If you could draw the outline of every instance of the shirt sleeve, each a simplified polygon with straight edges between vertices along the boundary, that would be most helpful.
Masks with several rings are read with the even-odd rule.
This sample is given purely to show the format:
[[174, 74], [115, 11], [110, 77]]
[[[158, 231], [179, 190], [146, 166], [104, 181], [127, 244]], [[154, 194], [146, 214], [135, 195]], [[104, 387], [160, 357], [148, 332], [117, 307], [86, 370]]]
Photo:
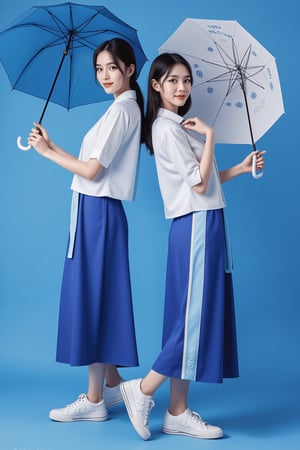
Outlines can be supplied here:
[[185, 132], [184, 130], [177, 126], [178, 127], [168, 127], [165, 131], [162, 137], [162, 148], [164, 148], [174, 168], [181, 176], [187, 184], [191, 187], [201, 182], [201, 179], [199, 167], [199, 162], [194, 152], [191, 147]]
[[90, 158], [96, 158], [103, 167], [107, 168], [111, 163], [118, 151], [127, 133], [129, 125], [129, 115], [125, 108], [120, 108], [118, 104], [118, 107], [112, 108], [107, 112], [101, 125], [101, 129], [97, 130], [94, 139], [94, 149], [91, 153]]

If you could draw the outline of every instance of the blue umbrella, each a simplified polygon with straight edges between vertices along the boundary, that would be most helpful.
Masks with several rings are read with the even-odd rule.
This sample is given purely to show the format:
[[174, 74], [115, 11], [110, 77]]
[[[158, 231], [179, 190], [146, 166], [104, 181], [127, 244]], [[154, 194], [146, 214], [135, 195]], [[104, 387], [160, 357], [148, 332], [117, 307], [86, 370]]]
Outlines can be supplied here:
[[18, 18], [8, 27], [0, 32], [0, 60], [11, 84], [12, 88], [46, 100], [39, 122], [41, 123], [48, 105], [49, 101], [60, 105], [68, 109], [78, 106], [108, 100], [107, 94], [97, 86], [95, 79], [92, 63], [93, 52], [103, 41], [117, 37], [122, 38], [130, 43], [135, 52], [137, 66], [136, 70], [138, 75], [147, 59], [140, 44], [136, 30], [118, 18], [103, 6], [93, 5], [84, 5], [67, 2], [61, 4], [45, 6], [36, 6], [31, 8]]

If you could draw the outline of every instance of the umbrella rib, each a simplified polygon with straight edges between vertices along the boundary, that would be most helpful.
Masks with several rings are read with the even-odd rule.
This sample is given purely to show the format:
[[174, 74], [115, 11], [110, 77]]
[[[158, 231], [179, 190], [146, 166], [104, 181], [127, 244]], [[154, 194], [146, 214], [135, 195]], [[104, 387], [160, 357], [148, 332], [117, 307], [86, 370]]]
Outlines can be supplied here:
[[[225, 73], [215, 77], [193, 85], [193, 89], [194, 88], [210, 83], [218, 83], [228, 81], [229, 83], [228, 93], [232, 91], [237, 80], [237, 75], [233, 81], [233, 76], [230, 76], [226, 79], [220, 77], [226, 76], [230, 74], [230, 72]], [[254, 85], [262, 89], [266, 89], [263, 86], [249, 77], [245, 79]], [[237, 87], [238, 86], [234, 87], [237, 88]]]
[[94, 19], [96, 17], [101, 13], [98, 10], [95, 14], [90, 17], [76, 28], [76, 32], [81, 33], [83, 32], [84, 28], [90, 24]]
[[20, 79], [26, 71], [27, 69], [35, 58], [46, 49], [52, 47], [56, 47], [54, 46], [60, 45], [60, 42], [57, 40], [48, 45], [41, 48], [31, 57], [23, 68], [18, 77], [12, 86], [13, 90], [18, 83]]
[[[246, 79], [249, 79], [254, 76], [262, 70], [263, 70], [265, 66], [252, 66], [248, 67], [252, 47], [249, 45], [243, 56], [240, 61], [237, 47], [233, 38], [232, 39], [232, 51], [234, 56], [233, 60], [224, 49], [215, 42], [214, 42], [217, 48], [219, 54], [223, 62], [230, 72], [234, 72], [243, 73]], [[232, 62], [234, 63], [233, 69], [226, 61], [223, 54]], [[211, 62], [206, 60], [202, 60], [209, 64], [213, 64], [220, 67], [223, 67], [222, 64]], [[249, 70], [254, 70], [259, 69], [254, 73], [250, 75]], [[253, 83], [262, 88], [264, 87], [257, 83], [252, 81]], [[246, 58], [246, 64], [243, 63]], [[236, 76], [236, 81], [238, 78]]]
[[[194, 87], [197, 87], [205, 84], [212, 83], [223, 82], [228, 81], [230, 86], [232, 86], [228, 89], [231, 91], [233, 90], [233, 85], [237, 82], [238, 76], [234, 77], [234, 81], [232, 75], [227, 78], [221, 78], [228, 75], [231, 73], [235, 73], [233, 72], [227, 72], [225, 73], [210, 79], [204, 81], [194, 85]], [[252, 75], [248, 77], [247, 76], [246, 80], [253, 84], [262, 89], [266, 89], [262, 85], [250, 78], [255, 75]]]
[[218, 52], [222, 60], [226, 67], [227, 67], [231, 66], [225, 61], [224, 55], [226, 56], [231, 63], [235, 66], [236, 66], [236, 61], [235, 56], [233, 51], [234, 59], [220, 46], [219, 45], [218, 43], [214, 41], [214, 43], [216, 46]]
[[[201, 58], [198, 59], [201, 61], [215, 66], [220, 67], [225, 69], [226, 68], [231, 71], [232, 70], [230, 66], [224, 62], [224, 64], [219, 63], [214, 61], [211, 61]], [[234, 67], [233, 65], [232, 67]]]
[[49, 33], [55, 35], [53, 36], [61, 37], [62, 33], [64, 35], [62, 30], [58, 29], [58, 30], [53, 27], [48, 26], [39, 24], [37, 23], [25, 23], [27, 24], [22, 24], [16, 25], [10, 28], [10, 29], [17, 28], [35, 27], [43, 30], [48, 32]]
[[[106, 30], [102, 30], [99, 32], [96, 31], [92, 33], [94, 34], [90, 34], [86, 37], [82, 37], [82, 36], [76, 38], [75, 41], [78, 42], [82, 43], [82, 46], [88, 47], [87, 43], [88, 44], [89, 44], [91, 49], [95, 49], [96, 47], [95, 45], [90, 43], [87, 39], [94, 36], [100, 36], [100, 35], [110, 31], [109, 29], [104, 29]], [[117, 32], [118, 31], [113, 31], [114, 36], [119, 36], [124, 39], [126, 40], [133, 45], [134, 45], [134, 41], [123, 33]]]
[[229, 94], [226, 94], [223, 99], [220, 105], [213, 121], [213, 122], [212, 126], [214, 127], [218, 117], [221, 111], [226, 99], [228, 95]]
[[251, 83], [260, 88], [264, 90], [266, 88], [260, 84], [252, 79], [253, 78], [247, 77], [246, 80], [250, 83]]
[[74, 28], [74, 24], [72, 11], [72, 7], [71, 5], [69, 6], [70, 10], [70, 26], [68, 27], [54, 14], [50, 11], [45, 8], [45, 10], [51, 18], [55, 24], [59, 33], [55, 33], [55, 29], [52, 30], [50, 26], [49, 27], [37, 25], [41, 28], [44, 28], [45, 30], [57, 35], [62, 36], [63, 36], [67, 42], [67, 38], [70, 31], [74, 31], [74, 37], [78, 32], [79, 34], [84, 27], [85, 27], [97, 16], [98, 12], [88, 19], [75, 29]]
[[[72, 72], [73, 65], [72, 64], [73, 52], [75, 48], [86, 47], [90, 48], [91, 50], [95, 50], [95, 45], [91, 45], [87, 38], [91, 37], [91, 36], [104, 33], [104, 31], [98, 32], [89, 33], [89, 34], [86, 38], [79, 37], [79, 33], [82, 33], [84, 28], [89, 25], [96, 16], [99, 15], [99, 11], [90, 17], [74, 30], [74, 23], [72, 9], [71, 5], [69, 10], [70, 14], [70, 20], [71, 28], [74, 32], [73, 37], [71, 41], [70, 48], [70, 65], [69, 69], [68, 98], [67, 104], [68, 104], [67, 108], [69, 109], [71, 96]], [[74, 42], [80, 43], [82, 45], [76, 46], [74, 45]]]
[[212, 123], [212, 127], [214, 127], [220, 113], [227, 97], [228, 95], [228, 93], [226, 93], [226, 94], [221, 102], [219, 107], [216, 113]]
[[[204, 81], [204, 82], [198, 84], [203, 84], [207, 82], [217, 82], [230, 81], [231, 77], [230, 74], [237, 73], [237, 71], [232, 69], [229, 69], [229, 70], [209, 79]], [[248, 74], [246, 78], [263, 88], [263, 86], [261, 86], [257, 83], [256, 83], [252, 80], [250, 80], [252, 78], [258, 73], [262, 70], [263, 70], [264, 66], [254, 66], [254, 67], [250, 69], [254, 69], [259, 68], [256, 72], [252, 74]], [[229, 76], [229, 78], [223, 78], [226, 77]], [[224, 66], [220, 66], [218, 67], [222, 67]]]
[[[251, 44], [250, 44], [244, 54], [241, 60], [241, 61], [240, 65], [246, 68], [248, 67], [249, 59], [250, 59], [251, 51], [252, 47]], [[242, 62], [245, 60], [246, 58], [246, 60], [245, 64]]]
[[[233, 38], [232, 39], [232, 50], [234, 63], [235, 67], [237, 67], [241, 65], [241, 63], [239, 59], [239, 55], [237, 47]], [[224, 53], [226, 54], [225, 51]]]
[[[221, 64], [213, 61], [209, 61], [205, 59], [199, 58], [199, 60], [205, 63], [216, 66], [217, 67], [223, 68], [227, 68], [229, 70], [212, 78], [202, 83], [203, 84], [207, 82], [215, 82], [220, 81], [222, 82], [227, 80], [223, 77], [225, 77], [233, 73], [239, 73], [239, 69], [234, 67], [235, 68], [232, 68], [228, 65], [224, 66]], [[244, 78], [261, 88], [264, 89], [264, 87], [257, 82], [250, 80], [265, 68], [265, 66], [250, 66], [247, 68], [245, 68], [249, 71], [244, 71]], [[253, 74], [249, 73], [250, 70], [256, 70]], [[232, 77], [230, 75], [230, 78], [226, 81], [231, 81]], [[238, 77], [236, 77], [237, 81]], [[225, 61], [224, 62], [226, 65]], [[243, 69], [242, 67], [241, 70]]]
[[[95, 44], [91, 43], [88, 39], [94, 36], [99, 36], [102, 34], [106, 33], [108, 30], [104, 30], [100, 31], [91, 33], [85, 37], [81, 36], [77, 36], [74, 42], [75, 42], [81, 45], [73, 46], [73, 48], [87, 47], [93, 50], [95, 50], [96, 46]], [[118, 33], [113, 33], [116, 34]]]
[[66, 32], [68, 32], [69, 31], [66, 25], [56, 16], [50, 11], [49, 10], [45, 8], [45, 10], [50, 17], [53, 21], [57, 27], [60, 32], [65, 36]]

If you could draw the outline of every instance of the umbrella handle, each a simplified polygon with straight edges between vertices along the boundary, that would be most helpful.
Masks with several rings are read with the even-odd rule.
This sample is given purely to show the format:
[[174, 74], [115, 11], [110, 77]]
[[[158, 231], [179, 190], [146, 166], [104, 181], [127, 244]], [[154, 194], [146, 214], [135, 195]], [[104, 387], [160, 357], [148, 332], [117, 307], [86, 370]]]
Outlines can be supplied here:
[[20, 135], [17, 139], [17, 145], [20, 150], [27, 151], [31, 149], [32, 148], [31, 145], [27, 145], [27, 146], [22, 145], [21, 141], [22, 137]]
[[255, 154], [252, 159], [252, 174], [253, 178], [258, 179], [262, 177], [264, 172], [262, 171], [264, 170], [260, 170], [258, 173], [256, 170], [256, 164], [257, 158]]

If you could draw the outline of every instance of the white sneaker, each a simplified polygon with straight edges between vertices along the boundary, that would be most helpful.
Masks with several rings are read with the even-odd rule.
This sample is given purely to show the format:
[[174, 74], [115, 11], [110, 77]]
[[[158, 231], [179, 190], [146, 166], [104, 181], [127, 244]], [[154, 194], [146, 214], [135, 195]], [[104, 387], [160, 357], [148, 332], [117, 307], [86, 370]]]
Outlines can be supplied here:
[[55, 409], [51, 410], [49, 414], [49, 418], [55, 421], [63, 422], [86, 421], [103, 421], [107, 420], [107, 411], [106, 406], [104, 400], [103, 400], [98, 403], [94, 403], [90, 402], [85, 394], [81, 394], [76, 401], [64, 407], [59, 409]]
[[[110, 387], [105, 385], [103, 388], [103, 397], [107, 408], [113, 407], [114, 406], [124, 401], [121, 393], [120, 390], [120, 384], [114, 387]], [[125, 381], [123, 380], [123, 378], [121, 382]]]
[[197, 438], [210, 439], [221, 438], [223, 435], [223, 430], [216, 426], [210, 425], [201, 418], [197, 413], [193, 412], [189, 409], [186, 409], [183, 413], [177, 416], [171, 415], [168, 411], [166, 413], [162, 430], [164, 433], [171, 434], [184, 435], [193, 437]]
[[127, 411], [132, 424], [139, 435], [142, 439], [146, 440], [150, 438], [151, 434], [148, 423], [148, 418], [151, 411], [155, 404], [151, 396], [148, 396], [142, 393], [140, 386], [142, 379], [137, 379], [122, 383], [120, 388], [122, 396], [124, 400]]

